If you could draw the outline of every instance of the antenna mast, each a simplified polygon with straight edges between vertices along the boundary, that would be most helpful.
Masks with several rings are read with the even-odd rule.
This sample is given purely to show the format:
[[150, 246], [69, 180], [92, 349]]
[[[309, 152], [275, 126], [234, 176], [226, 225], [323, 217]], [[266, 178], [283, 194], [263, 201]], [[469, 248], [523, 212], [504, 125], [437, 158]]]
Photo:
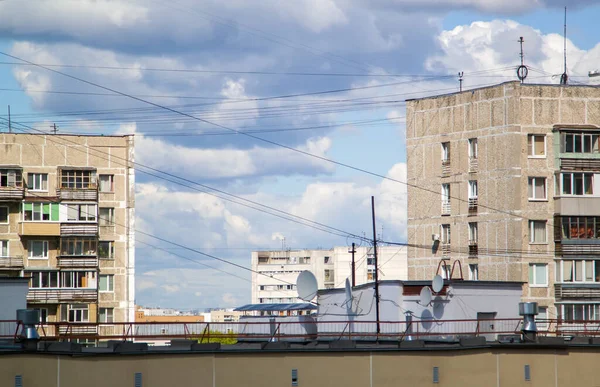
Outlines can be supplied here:
[[560, 83], [562, 85], [567, 85], [568, 80], [567, 69], [567, 8], [565, 5], [564, 18], [564, 71], [562, 75], [561, 74]]
[[520, 56], [521, 64], [517, 69], [517, 76], [519, 80], [523, 83], [528, 74], [528, 69], [524, 64], [524, 55], [523, 46], [524, 40], [522, 36], [518, 41], [520, 44]]

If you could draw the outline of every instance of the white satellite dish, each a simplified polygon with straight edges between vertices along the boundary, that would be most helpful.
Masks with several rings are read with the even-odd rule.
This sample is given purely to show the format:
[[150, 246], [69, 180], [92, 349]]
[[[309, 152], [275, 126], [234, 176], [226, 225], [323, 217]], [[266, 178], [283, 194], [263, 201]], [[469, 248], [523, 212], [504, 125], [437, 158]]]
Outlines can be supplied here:
[[443, 288], [444, 284], [444, 281], [442, 277], [443, 276], [437, 275], [433, 278], [432, 283], [432, 288], [435, 293], [439, 293]]
[[302, 271], [298, 276], [296, 284], [297, 286], [298, 297], [305, 301], [310, 301], [314, 299], [317, 294], [318, 287], [317, 280], [313, 273], [309, 271]]
[[419, 303], [426, 306], [430, 304], [432, 299], [432, 293], [430, 288], [426, 286], [424, 287], [423, 287], [420, 293], [420, 299]]

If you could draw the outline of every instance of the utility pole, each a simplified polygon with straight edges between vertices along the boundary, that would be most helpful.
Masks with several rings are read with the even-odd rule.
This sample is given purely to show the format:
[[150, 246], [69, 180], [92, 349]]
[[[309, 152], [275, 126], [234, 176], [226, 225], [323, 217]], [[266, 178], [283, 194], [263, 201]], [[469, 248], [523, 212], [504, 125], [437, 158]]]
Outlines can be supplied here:
[[380, 309], [379, 305], [380, 301], [379, 293], [378, 272], [378, 264], [377, 245], [376, 234], [375, 211], [375, 207], [374, 196], [371, 197], [372, 209], [373, 236], [374, 259], [375, 271], [374, 275], [375, 285], [375, 291], [376, 313], [376, 322], [377, 334], [381, 333], [380, 332]]
[[8, 127], [9, 133], [12, 133], [11, 120], [10, 104], [9, 106], [8, 104]]
[[356, 286], [355, 281], [355, 254], [356, 250], [355, 249], [355, 244], [353, 241], [352, 246], [352, 250], [350, 251], [352, 255], [352, 262], [351, 266], [352, 276], [352, 287], [354, 287]]
[[57, 125], [55, 123], [51, 126], [53, 128], [53, 132], [55, 136], [57, 132]]

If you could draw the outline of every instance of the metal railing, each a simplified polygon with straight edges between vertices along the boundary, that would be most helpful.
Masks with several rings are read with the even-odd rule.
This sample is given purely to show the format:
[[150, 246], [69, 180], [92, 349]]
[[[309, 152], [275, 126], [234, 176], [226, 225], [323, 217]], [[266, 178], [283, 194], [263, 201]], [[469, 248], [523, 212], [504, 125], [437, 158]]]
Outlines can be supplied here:
[[477, 213], [478, 207], [478, 199], [477, 197], [473, 197], [468, 199], [468, 210], [470, 214], [472, 214]]
[[449, 176], [451, 171], [451, 169], [450, 160], [442, 160], [441, 165], [442, 163], [442, 176]]
[[441, 208], [442, 215], [450, 215], [451, 213], [451, 204], [448, 200], [448, 202], [442, 202], [442, 210]]
[[472, 173], [477, 172], [478, 170], [478, 159], [475, 157], [470, 157], [469, 160], [469, 172]]
[[60, 289], [42, 289], [30, 288], [27, 295], [27, 301], [31, 303], [57, 303], [63, 301], [95, 301], [98, 297], [97, 289], [72, 289], [68, 288]]

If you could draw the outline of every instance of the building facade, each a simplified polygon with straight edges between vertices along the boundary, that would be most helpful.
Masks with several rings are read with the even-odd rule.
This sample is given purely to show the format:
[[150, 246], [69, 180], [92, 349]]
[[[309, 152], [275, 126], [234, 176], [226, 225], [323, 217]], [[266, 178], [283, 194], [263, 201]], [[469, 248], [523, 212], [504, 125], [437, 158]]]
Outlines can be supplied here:
[[[300, 273], [307, 270], [312, 272], [317, 279], [319, 289], [344, 287], [346, 278], [351, 279], [352, 275], [352, 257], [351, 248], [345, 247], [336, 247], [328, 250], [296, 250], [258, 251], [252, 253], [252, 303], [286, 303], [305, 302], [297, 298], [296, 280]], [[379, 279], [394, 279], [403, 280], [407, 279], [407, 254], [405, 246], [378, 246]], [[355, 247], [355, 284], [358, 285], [374, 281], [375, 268], [373, 251], [372, 247]]]
[[41, 322], [110, 322], [135, 320], [134, 297], [134, 193], [133, 136], [95, 136], [41, 135], [0, 133], [0, 275], [30, 277], [27, 307], [40, 309]]
[[600, 154], [598, 141], [600, 133], [600, 88], [589, 86], [532, 85], [510, 82], [503, 84], [454, 94], [407, 101], [408, 236], [409, 241], [408, 260], [409, 279], [431, 279], [436, 273], [457, 278], [461, 273], [466, 280], [524, 281], [523, 300], [539, 302], [542, 317], [560, 317], [567, 320], [600, 319]]

